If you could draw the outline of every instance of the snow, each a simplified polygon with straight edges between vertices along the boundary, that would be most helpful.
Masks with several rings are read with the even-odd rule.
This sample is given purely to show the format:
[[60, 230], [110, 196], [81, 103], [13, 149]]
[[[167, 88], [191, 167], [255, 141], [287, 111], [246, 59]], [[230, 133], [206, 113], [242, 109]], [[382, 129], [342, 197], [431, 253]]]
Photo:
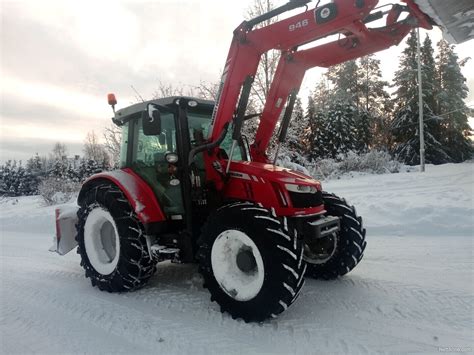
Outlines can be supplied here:
[[325, 189], [347, 198], [364, 218], [364, 225], [368, 231], [366, 252], [361, 264], [347, 276], [335, 281], [307, 280], [298, 300], [278, 318], [261, 324], [247, 324], [220, 313], [219, 306], [211, 302], [194, 265], [161, 264], [147, 287], [134, 293], [112, 294], [93, 289], [79, 264], [79, 257], [74, 251], [62, 257], [47, 251], [54, 231], [54, 206], [44, 208], [39, 197], [1, 199], [0, 232], [0, 353], [112, 353], [197, 354], [284, 354], [404, 352], [439, 353], [450, 349], [473, 352], [473, 305], [474, 163], [435, 166], [428, 165], [426, 173], [408, 172], [393, 174], [345, 177], [323, 183]]
[[[84, 227], [84, 247], [87, 252], [87, 256], [92, 266], [102, 275], [109, 275], [115, 270], [119, 260], [120, 252], [120, 243], [115, 222], [111, 214], [104, 208], [98, 206], [90, 211]], [[95, 238], [98, 234], [102, 238]]]
[[72, 203], [70, 204], [65, 204], [61, 206], [58, 218], [67, 218], [76, 219], [77, 217], [77, 213], [79, 208], [77, 204], [76, 203]]

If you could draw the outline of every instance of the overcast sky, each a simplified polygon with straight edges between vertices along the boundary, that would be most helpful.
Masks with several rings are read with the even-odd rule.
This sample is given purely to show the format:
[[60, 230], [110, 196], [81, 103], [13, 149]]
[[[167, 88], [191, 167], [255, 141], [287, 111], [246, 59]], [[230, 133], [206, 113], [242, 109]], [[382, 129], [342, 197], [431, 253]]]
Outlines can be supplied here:
[[[13, 159], [26, 159], [36, 153], [46, 155], [57, 140], [67, 144], [70, 155], [82, 154], [82, 143], [88, 131], [101, 132], [104, 126], [110, 124], [111, 110], [106, 101], [106, 93], [116, 92], [119, 108], [126, 106], [136, 99], [130, 85], [134, 86], [145, 99], [151, 97], [160, 82], [194, 86], [201, 81], [216, 82], [226, 57], [233, 30], [242, 20], [252, 0], [229, 1], [217, 0], [80, 1], [57, 0], [0, 0], [0, 75], [0, 160]], [[401, 47], [393, 47], [377, 55], [382, 61], [383, 74], [390, 81], [397, 67]], [[301, 94], [306, 95], [313, 86], [322, 70], [309, 71], [303, 84]], [[463, 71], [471, 91], [469, 102], [474, 102], [474, 66], [472, 62]], [[456, 48], [461, 58], [469, 56], [473, 40]], [[436, 29], [430, 33], [435, 44], [442, 36]]]

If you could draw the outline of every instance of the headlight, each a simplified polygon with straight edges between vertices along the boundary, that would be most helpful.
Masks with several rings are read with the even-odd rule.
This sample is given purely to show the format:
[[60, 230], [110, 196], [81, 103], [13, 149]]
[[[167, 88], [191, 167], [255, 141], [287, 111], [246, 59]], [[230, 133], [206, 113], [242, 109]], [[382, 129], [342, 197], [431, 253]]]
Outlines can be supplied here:
[[303, 185], [289, 184], [285, 184], [285, 188], [289, 191], [291, 192], [302, 193], [311, 193], [313, 194], [317, 192], [317, 188], [314, 186]]
[[178, 162], [178, 155], [175, 153], [167, 153], [165, 156], [166, 161], [171, 164]]

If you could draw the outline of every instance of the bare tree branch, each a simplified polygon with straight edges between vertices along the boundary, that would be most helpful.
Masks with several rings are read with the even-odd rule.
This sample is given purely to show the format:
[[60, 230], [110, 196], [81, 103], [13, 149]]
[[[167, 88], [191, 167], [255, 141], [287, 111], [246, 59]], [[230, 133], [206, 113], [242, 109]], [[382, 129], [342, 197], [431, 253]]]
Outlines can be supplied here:
[[115, 166], [118, 166], [120, 158], [121, 138], [122, 132], [121, 128], [113, 124], [105, 127], [103, 133], [103, 137], [105, 142], [104, 147], [110, 155], [111, 159]]

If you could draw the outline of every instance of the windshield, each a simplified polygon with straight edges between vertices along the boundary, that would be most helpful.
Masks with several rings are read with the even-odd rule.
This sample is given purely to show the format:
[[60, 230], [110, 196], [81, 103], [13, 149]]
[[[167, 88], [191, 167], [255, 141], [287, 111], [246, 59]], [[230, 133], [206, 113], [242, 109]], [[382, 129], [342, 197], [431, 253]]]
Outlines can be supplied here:
[[188, 124], [190, 132], [191, 147], [195, 147], [203, 144], [208, 134], [209, 129], [211, 121], [211, 113], [198, 113], [188, 112]]
[[[208, 136], [211, 120], [212, 112], [206, 113], [198, 113], [188, 112], [188, 123], [190, 131], [191, 146], [192, 148], [203, 144]], [[227, 133], [223, 141], [220, 146], [222, 150], [224, 150], [227, 156], [229, 156], [231, 150], [232, 142], [232, 128], [229, 128]], [[240, 161], [247, 160], [245, 150], [240, 143], [239, 146], [234, 150], [232, 160]]]

